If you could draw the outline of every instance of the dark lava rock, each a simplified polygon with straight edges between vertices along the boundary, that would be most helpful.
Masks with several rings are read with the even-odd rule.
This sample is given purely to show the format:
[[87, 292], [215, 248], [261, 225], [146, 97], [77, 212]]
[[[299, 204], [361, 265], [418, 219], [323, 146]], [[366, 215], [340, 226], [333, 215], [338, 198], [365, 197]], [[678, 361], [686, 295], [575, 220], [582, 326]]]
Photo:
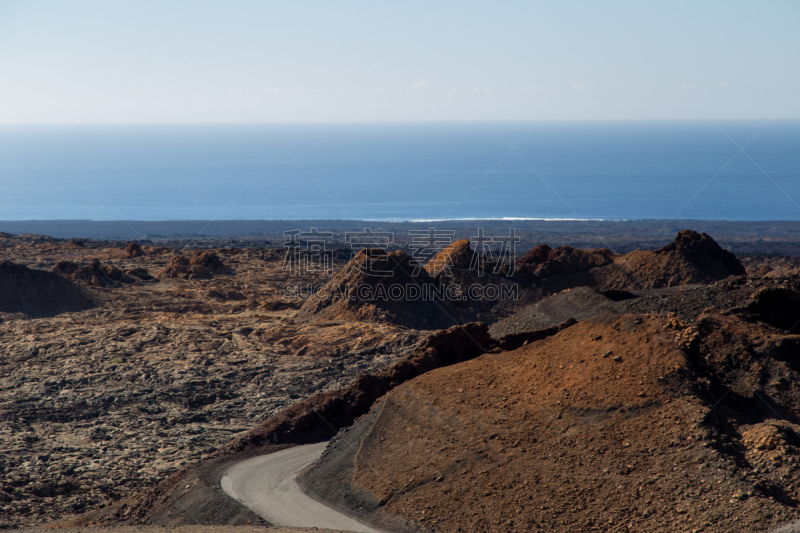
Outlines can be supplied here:
[[126, 270], [126, 274], [133, 276], [141, 280], [147, 281], [153, 279], [153, 276], [150, 275], [147, 269], [139, 267], [138, 268], [134, 268], [127, 271]]
[[35, 318], [51, 316], [66, 312], [79, 311], [91, 308], [95, 305], [74, 283], [54, 273], [32, 269], [6, 261], [0, 263], [0, 311], [11, 313], [23, 313]]
[[746, 274], [745, 268], [732, 252], [725, 250], [719, 246], [715, 240], [705, 233], [701, 234], [691, 230], [682, 230], [671, 243], [653, 252], [657, 254], [666, 254], [675, 252], [702, 271], [712, 280], [719, 280], [734, 275], [742, 275]]
[[774, 326], [791, 331], [796, 333], [800, 324], [800, 293], [784, 287], [771, 287], [762, 289], [754, 294], [751, 309], [758, 315], [760, 319]]

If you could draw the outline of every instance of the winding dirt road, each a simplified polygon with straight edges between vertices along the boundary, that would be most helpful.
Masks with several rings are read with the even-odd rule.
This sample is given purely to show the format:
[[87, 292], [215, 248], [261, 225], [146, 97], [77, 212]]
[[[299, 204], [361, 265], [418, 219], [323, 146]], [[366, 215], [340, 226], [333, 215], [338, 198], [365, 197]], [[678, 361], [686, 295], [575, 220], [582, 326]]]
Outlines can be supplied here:
[[325, 528], [363, 533], [384, 533], [379, 530], [367, 526], [307, 496], [298, 485], [296, 481], [297, 474], [304, 468], [318, 460], [328, 443], [319, 443], [308, 445], [298, 446], [270, 454], [256, 457], [234, 464], [225, 471], [221, 480], [221, 485], [224, 492], [241, 503], [266, 520], [273, 524], [281, 526]]

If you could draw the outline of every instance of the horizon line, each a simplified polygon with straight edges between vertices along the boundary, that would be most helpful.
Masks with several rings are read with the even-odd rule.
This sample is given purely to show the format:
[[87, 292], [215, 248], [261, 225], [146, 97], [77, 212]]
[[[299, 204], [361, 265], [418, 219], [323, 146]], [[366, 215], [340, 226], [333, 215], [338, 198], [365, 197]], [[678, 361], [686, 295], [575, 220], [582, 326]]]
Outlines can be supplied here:
[[[439, 120], [319, 120], [311, 122], [302, 120], [255, 121], [256, 124], [428, 124], [471, 123], [527, 123], [536, 122], [559, 123], [608, 123], [663, 122], [667, 123], [690, 122], [700, 123], [705, 122], [757, 122], [761, 121], [780, 122], [800, 122], [800, 117], [794, 118], [783, 118], [758, 117], [754, 118], [606, 118], [584, 119], [455, 119]], [[242, 120], [244, 121], [199, 121], [139, 122], [87, 122], [83, 123], [75, 122], [0, 122], [0, 126], [16, 126], [29, 127], [34, 125], [39, 126], [109, 126], [172, 125], [252, 125], [254, 121]]]

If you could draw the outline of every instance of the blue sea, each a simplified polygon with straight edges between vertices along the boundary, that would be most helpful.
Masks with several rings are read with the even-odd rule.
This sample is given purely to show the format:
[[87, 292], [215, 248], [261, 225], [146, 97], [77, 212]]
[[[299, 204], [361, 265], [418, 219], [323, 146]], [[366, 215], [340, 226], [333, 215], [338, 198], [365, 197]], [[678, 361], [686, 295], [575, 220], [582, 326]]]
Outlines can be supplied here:
[[68, 125], [0, 126], [0, 220], [211, 220], [365, 219], [395, 221], [457, 219], [606, 219], [800, 220], [800, 121], [750, 121], [560, 122], [346, 123], [284, 124]]

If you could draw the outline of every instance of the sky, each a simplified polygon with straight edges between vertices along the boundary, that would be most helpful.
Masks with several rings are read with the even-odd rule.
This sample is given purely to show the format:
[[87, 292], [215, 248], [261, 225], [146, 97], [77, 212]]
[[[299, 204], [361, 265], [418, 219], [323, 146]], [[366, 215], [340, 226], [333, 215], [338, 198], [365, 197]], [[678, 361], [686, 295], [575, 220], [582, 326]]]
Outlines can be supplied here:
[[668, 119], [800, 119], [800, 31], [800, 3], [794, 0], [726, 1], [641, 0], [633, 1], [590, 0], [477, 2], [469, 0], [340, 1], [102, 0], [0, 0], [0, 124], [202, 122], [547, 120]]

